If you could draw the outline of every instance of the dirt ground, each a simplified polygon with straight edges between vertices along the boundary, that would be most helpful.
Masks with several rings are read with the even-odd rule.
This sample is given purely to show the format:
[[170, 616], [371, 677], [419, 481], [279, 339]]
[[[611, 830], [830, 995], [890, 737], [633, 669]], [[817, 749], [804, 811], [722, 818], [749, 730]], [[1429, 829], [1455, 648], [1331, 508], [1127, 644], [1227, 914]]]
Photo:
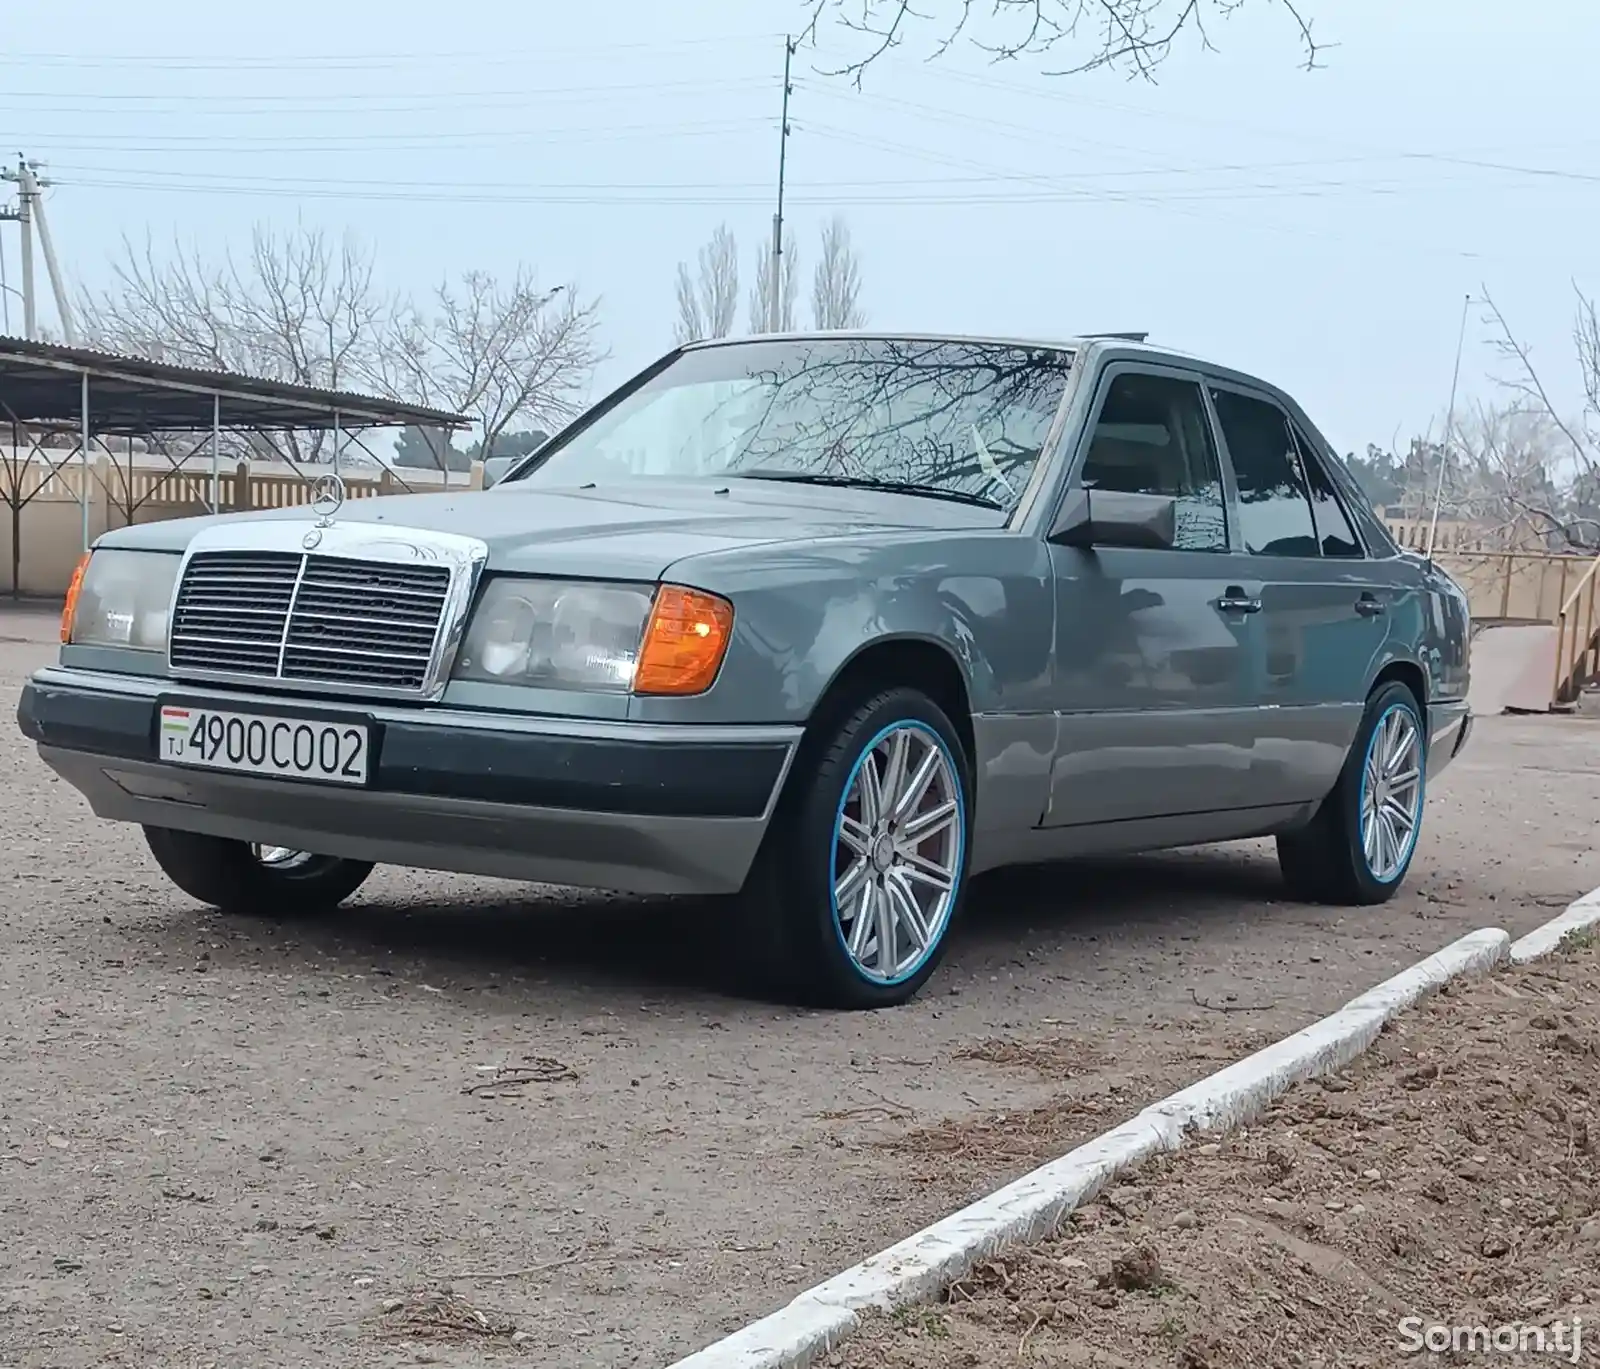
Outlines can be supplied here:
[[[1342, 1074], [1297, 1087], [1247, 1132], [1200, 1144], [1134, 1171], [1045, 1243], [989, 1262], [951, 1289], [944, 1304], [881, 1318], [824, 1362], [832, 1369], [966, 1369], [1005, 1364], [1193, 1369], [1350, 1369], [1404, 1362], [1419, 1349], [1480, 1328], [1528, 1351], [1514, 1359], [1461, 1340], [1463, 1361], [1600, 1364], [1600, 956], [1591, 937], [1586, 948], [1455, 988], [1392, 1023], [1373, 1050]], [[1544, 1335], [1544, 1353], [1523, 1331], [1536, 1328]]]
[[1490, 718], [1434, 793], [1408, 888], [1383, 909], [1333, 909], [1286, 902], [1269, 846], [1258, 843], [1019, 873], [981, 882], [931, 990], [909, 1008], [867, 1016], [798, 1012], [740, 998], [718, 968], [719, 924], [695, 901], [619, 899], [403, 870], [381, 870], [337, 919], [280, 925], [221, 920], [166, 884], [133, 829], [98, 822], [8, 723], [22, 679], [53, 656], [48, 618], [0, 612], [0, 772], [8, 776], [0, 822], [0, 1357], [6, 1367], [501, 1363], [594, 1369], [667, 1364], [1249, 1049], [1300, 1026], [1462, 933], [1490, 923], [1525, 932], [1600, 882], [1592, 816], [1600, 807], [1600, 721]]

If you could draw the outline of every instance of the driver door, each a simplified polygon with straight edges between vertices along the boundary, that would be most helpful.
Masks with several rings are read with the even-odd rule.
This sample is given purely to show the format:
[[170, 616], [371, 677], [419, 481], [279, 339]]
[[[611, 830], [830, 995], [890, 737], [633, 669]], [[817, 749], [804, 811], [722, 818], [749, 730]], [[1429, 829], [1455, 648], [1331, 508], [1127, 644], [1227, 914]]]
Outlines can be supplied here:
[[1255, 719], [1253, 679], [1262, 583], [1251, 577], [1248, 559], [1234, 553], [1230, 530], [1230, 499], [1199, 377], [1182, 370], [1114, 364], [1102, 377], [1077, 483], [1089, 490], [1156, 495], [1177, 501], [1171, 547], [1050, 545], [1057, 614], [1054, 687], [1058, 739], [1045, 826], [1057, 827], [1198, 813], [1247, 805]]

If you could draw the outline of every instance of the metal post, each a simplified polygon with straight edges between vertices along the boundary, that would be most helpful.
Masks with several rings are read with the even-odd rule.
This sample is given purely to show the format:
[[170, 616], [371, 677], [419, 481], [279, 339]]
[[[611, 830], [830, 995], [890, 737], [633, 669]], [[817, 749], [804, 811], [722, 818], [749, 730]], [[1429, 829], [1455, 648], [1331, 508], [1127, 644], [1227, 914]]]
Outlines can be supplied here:
[[37, 325], [33, 254], [31, 199], [26, 190], [19, 187], [19, 204], [18, 215], [21, 233], [21, 288], [23, 300], [24, 336], [29, 340], [37, 340]]
[[1595, 581], [1591, 578], [1589, 588], [1589, 608], [1576, 628], [1579, 649], [1572, 669], [1572, 685], [1574, 701], [1581, 697], [1583, 685], [1590, 677], [1589, 662], [1592, 644], [1592, 626], [1595, 609], [1596, 588]]
[[1440, 467], [1425, 557], [1432, 559], [1442, 500], [1444, 478], [1454, 430], [1455, 406], [1468, 312], [1472, 298], [1469, 293], [1464, 299], [1449, 402], [1447, 412], [1445, 440], [1440, 455]]
[[82, 479], [80, 495], [81, 529], [82, 550], [87, 552], [89, 548], [89, 493], [90, 481], [89, 458], [90, 430], [90, 385], [89, 374], [86, 369], [81, 376], [81, 473]]
[[213, 393], [213, 417], [211, 451], [211, 480], [210, 499], [211, 511], [215, 516], [220, 510], [219, 506], [220, 432], [220, 394]]
[[333, 472], [337, 477], [339, 473], [340, 449], [342, 442], [342, 432], [339, 412], [336, 408], [333, 412], [334, 430], [333, 463]]
[[773, 238], [769, 271], [769, 331], [775, 333], [781, 331], [783, 324], [783, 303], [782, 299], [783, 277], [783, 215], [786, 168], [787, 141], [790, 131], [788, 116], [789, 99], [792, 92], [791, 65], [796, 46], [792, 38], [786, 37], [783, 90], [780, 135], [780, 156], [778, 173], [777, 203], [773, 223]]

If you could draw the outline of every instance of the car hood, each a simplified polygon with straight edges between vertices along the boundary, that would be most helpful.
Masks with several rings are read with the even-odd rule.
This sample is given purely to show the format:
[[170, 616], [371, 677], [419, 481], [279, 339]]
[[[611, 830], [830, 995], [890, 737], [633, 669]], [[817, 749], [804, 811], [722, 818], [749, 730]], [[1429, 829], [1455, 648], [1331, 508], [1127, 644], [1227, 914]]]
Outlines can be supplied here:
[[[471, 535], [489, 545], [491, 570], [651, 581], [686, 557], [752, 546], [799, 542], [871, 532], [999, 527], [1004, 520], [998, 512], [941, 500], [880, 492], [782, 483], [637, 481], [605, 488], [544, 487], [515, 482], [491, 490], [364, 498], [347, 502], [333, 519], [339, 525], [366, 523]], [[308, 506], [146, 524], [109, 533], [99, 545], [181, 551], [200, 529], [245, 521], [312, 520]]]

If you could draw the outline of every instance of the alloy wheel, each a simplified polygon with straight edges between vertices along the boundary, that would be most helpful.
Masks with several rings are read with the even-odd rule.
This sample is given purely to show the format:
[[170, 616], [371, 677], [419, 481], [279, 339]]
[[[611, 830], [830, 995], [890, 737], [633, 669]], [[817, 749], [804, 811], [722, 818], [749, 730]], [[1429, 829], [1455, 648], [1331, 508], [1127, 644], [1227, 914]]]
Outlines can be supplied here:
[[941, 737], [924, 723], [901, 721], [882, 730], [858, 761], [846, 785], [835, 826], [832, 871], [835, 921], [844, 949], [856, 971], [873, 983], [896, 984], [913, 976], [940, 944], [954, 908], [964, 851], [966, 812], [955, 762]]
[[1360, 831], [1363, 853], [1372, 877], [1384, 884], [1393, 881], [1402, 873], [1414, 845], [1420, 821], [1423, 790], [1421, 733], [1418, 719], [1409, 707], [1396, 703], [1381, 716], [1369, 742], [1363, 772], [1360, 800]]

